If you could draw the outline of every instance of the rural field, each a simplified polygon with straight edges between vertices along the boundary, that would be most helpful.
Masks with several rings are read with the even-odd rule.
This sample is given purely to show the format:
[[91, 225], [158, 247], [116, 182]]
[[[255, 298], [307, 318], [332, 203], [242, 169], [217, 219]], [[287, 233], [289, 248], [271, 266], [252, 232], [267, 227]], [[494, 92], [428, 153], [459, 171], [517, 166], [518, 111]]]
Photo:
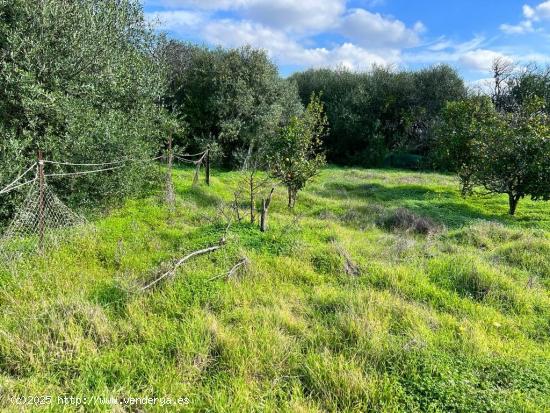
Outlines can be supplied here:
[[[89, 226], [42, 256], [31, 251], [0, 270], [0, 410], [22, 411], [13, 398], [30, 396], [81, 397], [81, 403], [27, 404], [27, 411], [168, 411], [162, 404], [132, 406], [113, 403], [129, 397], [161, 397], [179, 401], [169, 411], [253, 412], [258, 411], [317, 412], [550, 412], [550, 204], [523, 200], [515, 217], [509, 216], [506, 196], [461, 198], [457, 179], [450, 175], [393, 170], [326, 167], [298, 196], [296, 207], [289, 210], [284, 186], [275, 189], [266, 233], [248, 223], [246, 204], [242, 204], [243, 221], [229, 224], [223, 213], [242, 177], [239, 172], [212, 170], [211, 185], [192, 185], [192, 168], [174, 170], [176, 206], [172, 214], [164, 203], [162, 187], [142, 198], [132, 197], [100, 216], [89, 216]], [[217, 244], [225, 232], [226, 242], [219, 250], [190, 259], [173, 274], [145, 291], [139, 290], [188, 253]], [[238, 262], [244, 262], [229, 278], [226, 273]]]

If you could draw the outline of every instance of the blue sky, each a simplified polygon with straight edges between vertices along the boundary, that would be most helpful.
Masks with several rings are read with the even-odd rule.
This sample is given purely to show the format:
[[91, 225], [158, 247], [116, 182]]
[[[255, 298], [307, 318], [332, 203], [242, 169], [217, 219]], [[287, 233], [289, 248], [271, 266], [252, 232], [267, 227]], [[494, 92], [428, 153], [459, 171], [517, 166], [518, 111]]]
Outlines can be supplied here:
[[236, 47], [249, 44], [266, 50], [284, 75], [311, 67], [333, 67], [344, 66], [356, 71], [367, 70], [374, 64], [391, 65], [401, 68], [413, 69], [440, 63], [447, 63], [457, 68], [467, 81], [474, 84], [490, 77], [490, 63], [497, 57], [521, 64], [533, 62], [543, 65], [550, 63], [550, 1], [531, 0], [317, 0], [144, 0], [144, 7], [148, 17], [171, 37], [213, 46]]

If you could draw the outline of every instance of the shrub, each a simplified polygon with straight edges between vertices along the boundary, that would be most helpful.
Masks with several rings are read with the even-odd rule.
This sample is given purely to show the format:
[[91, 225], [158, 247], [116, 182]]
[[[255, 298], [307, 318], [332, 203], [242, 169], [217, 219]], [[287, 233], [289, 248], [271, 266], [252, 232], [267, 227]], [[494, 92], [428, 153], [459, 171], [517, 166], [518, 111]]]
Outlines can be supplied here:
[[405, 208], [398, 208], [398, 209], [382, 216], [378, 223], [380, 226], [389, 230], [399, 230], [407, 232], [411, 232], [425, 235], [437, 232], [441, 230], [442, 226], [428, 218], [417, 215]]

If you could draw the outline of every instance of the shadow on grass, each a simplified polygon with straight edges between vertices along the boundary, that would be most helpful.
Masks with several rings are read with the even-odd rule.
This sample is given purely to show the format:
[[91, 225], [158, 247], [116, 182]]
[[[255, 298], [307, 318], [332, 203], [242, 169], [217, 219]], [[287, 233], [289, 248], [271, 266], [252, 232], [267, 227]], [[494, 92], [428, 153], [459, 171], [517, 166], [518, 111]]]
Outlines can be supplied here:
[[319, 195], [326, 198], [345, 199], [353, 198], [368, 199], [384, 202], [409, 199], [420, 200], [431, 199], [437, 197], [456, 197], [456, 193], [452, 190], [436, 191], [421, 185], [410, 185], [386, 186], [376, 183], [354, 184], [333, 182], [325, 185], [324, 189], [316, 192]]
[[[450, 190], [434, 190], [421, 185], [407, 185], [387, 186], [377, 183], [354, 184], [348, 183], [333, 183], [326, 184], [325, 188], [315, 193], [325, 198], [340, 199], [354, 199], [376, 204], [385, 209], [403, 207], [408, 209], [418, 215], [428, 217], [452, 229], [458, 228], [478, 220], [489, 220], [509, 224], [517, 224], [518, 222], [501, 212], [497, 213], [488, 212], [465, 203], [456, 191]], [[530, 220], [523, 218], [522, 225], [536, 224], [536, 220]], [[372, 212], [369, 208], [366, 213], [372, 221]], [[363, 211], [358, 207], [356, 212], [361, 216]]]
[[176, 189], [177, 195], [183, 199], [190, 198], [200, 207], [214, 207], [219, 205], [222, 201], [220, 197], [207, 193], [204, 188], [198, 185], [196, 186], [190, 186], [191, 187], [184, 189]]

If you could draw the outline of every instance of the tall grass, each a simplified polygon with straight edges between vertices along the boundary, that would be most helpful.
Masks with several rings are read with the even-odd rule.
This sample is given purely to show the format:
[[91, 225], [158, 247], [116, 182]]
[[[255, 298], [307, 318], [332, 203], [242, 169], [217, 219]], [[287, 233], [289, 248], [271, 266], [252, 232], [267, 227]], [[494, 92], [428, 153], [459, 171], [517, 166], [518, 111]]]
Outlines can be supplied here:
[[[296, 211], [287, 210], [284, 190], [276, 191], [271, 207], [270, 230], [265, 234], [249, 224], [235, 224], [230, 228], [226, 247], [186, 263], [172, 279], [147, 292], [138, 294], [136, 289], [186, 253], [218, 242], [226, 223], [217, 212], [220, 204], [230, 201], [240, 176], [232, 172], [216, 172], [210, 186], [191, 188], [192, 170], [179, 170], [175, 179], [178, 201], [175, 216], [170, 216], [158, 195], [128, 202], [93, 223], [97, 229], [40, 256], [28, 255], [0, 271], [0, 407], [12, 412], [21, 410], [12, 397], [50, 395], [55, 399], [44, 411], [121, 411], [123, 407], [89, 401], [93, 395], [124, 401], [124, 397], [188, 397], [189, 403], [171, 407], [173, 411], [404, 412], [535, 412], [550, 410], [550, 204], [523, 202], [515, 219], [508, 216], [504, 197], [460, 199], [455, 181], [448, 176], [395, 171], [328, 168], [298, 199]], [[57, 395], [88, 397], [87, 406], [59, 405]], [[220, 276], [245, 256], [250, 264], [230, 280]], [[167, 411], [166, 405], [124, 406], [128, 411]], [[429, 230], [415, 231], [419, 218], [429, 223]], [[345, 265], [349, 259], [358, 270], [351, 276]], [[408, 219], [394, 225], [401, 215]]]

